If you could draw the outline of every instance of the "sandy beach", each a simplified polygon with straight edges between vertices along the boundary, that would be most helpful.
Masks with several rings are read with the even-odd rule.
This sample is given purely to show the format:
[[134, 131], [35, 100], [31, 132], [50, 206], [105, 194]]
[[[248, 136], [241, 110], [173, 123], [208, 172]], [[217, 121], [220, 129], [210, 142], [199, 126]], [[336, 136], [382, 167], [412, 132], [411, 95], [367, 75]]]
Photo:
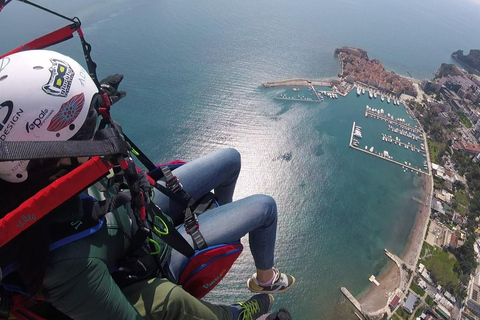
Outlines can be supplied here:
[[[364, 312], [373, 315], [383, 315], [388, 308], [388, 304], [395, 293], [400, 293], [400, 271], [396, 264], [392, 263], [388, 270], [377, 279], [380, 284], [379, 286], [372, 284], [370, 289], [360, 297], [359, 301]], [[424, 176], [424, 187], [425, 192], [423, 202], [428, 205], [421, 205], [415, 223], [414, 227], [410, 235], [409, 241], [403, 255], [401, 257], [403, 261], [410, 265], [415, 265], [420, 254], [429, 218], [430, 212], [431, 193], [432, 185], [432, 180], [431, 176]]]

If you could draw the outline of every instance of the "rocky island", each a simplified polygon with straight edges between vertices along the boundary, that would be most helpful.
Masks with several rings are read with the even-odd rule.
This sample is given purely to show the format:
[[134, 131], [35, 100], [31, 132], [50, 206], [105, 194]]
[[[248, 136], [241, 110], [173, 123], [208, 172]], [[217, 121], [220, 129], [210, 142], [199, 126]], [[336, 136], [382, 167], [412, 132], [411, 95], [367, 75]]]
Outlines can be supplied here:
[[456, 59], [458, 61], [477, 74], [480, 74], [480, 50], [478, 49], [473, 49], [466, 55], [464, 55], [463, 50], [459, 50], [453, 53], [452, 54], [452, 58]]

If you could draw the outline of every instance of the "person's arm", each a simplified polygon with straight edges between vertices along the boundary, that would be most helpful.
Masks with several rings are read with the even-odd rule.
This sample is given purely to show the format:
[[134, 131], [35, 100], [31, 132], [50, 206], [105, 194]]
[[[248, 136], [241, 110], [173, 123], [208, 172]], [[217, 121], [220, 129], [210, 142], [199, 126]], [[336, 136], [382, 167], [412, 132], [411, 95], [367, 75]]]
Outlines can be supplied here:
[[74, 319], [144, 319], [128, 301], [113, 280], [104, 262], [99, 259], [93, 258], [86, 259], [69, 259], [54, 264], [49, 267], [47, 276], [44, 282], [46, 300], [61, 312]]

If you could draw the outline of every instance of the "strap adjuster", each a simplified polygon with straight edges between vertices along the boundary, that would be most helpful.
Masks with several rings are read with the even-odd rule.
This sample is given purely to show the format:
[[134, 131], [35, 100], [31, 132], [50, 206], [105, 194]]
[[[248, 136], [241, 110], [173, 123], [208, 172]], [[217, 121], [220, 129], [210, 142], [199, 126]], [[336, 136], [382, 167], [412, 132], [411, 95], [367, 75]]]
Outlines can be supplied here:
[[191, 215], [187, 217], [184, 221], [184, 226], [187, 233], [188, 234], [190, 234], [196, 232], [198, 229], [199, 231], [199, 224], [198, 219], [196, 214], [192, 213]]

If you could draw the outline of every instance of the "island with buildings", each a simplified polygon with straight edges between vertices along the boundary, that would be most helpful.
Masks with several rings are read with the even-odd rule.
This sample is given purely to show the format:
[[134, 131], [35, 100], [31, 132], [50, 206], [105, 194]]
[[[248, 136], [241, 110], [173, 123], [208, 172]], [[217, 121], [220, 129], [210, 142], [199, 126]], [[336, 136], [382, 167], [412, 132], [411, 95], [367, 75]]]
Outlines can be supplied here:
[[[306, 101], [321, 102], [325, 94], [347, 95], [352, 89], [365, 90], [402, 103], [421, 128], [428, 168], [424, 173], [425, 191], [423, 199], [415, 199], [421, 206], [405, 252], [400, 258], [385, 249], [385, 254], [394, 262], [388, 271], [378, 277], [370, 276], [371, 288], [357, 300], [345, 287], [340, 288], [354, 306], [354, 312], [359, 319], [425, 320], [444, 319], [467, 320], [480, 320], [480, 238], [480, 128], [480, 64], [474, 64], [480, 54], [480, 50], [472, 50], [466, 57], [461, 50], [451, 53], [466, 69], [450, 64], [442, 64], [432, 79], [417, 80], [410, 77], [403, 77], [385, 69], [377, 59], [370, 60], [365, 50], [349, 47], [335, 49], [334, 55], [339, 59], [341, 69], [337, 78], [320, 80], [304, 79], [295, 79], [264, 83], [263, 87], [288, 86], [305, 86], [315, 90], [318, 100], [311, 99]], [[329, 86], [332, 93], [318, 91], [314, 86]], [[356, 129], [354, 122], [350, 146], [355, 147], [353, 136]]]

